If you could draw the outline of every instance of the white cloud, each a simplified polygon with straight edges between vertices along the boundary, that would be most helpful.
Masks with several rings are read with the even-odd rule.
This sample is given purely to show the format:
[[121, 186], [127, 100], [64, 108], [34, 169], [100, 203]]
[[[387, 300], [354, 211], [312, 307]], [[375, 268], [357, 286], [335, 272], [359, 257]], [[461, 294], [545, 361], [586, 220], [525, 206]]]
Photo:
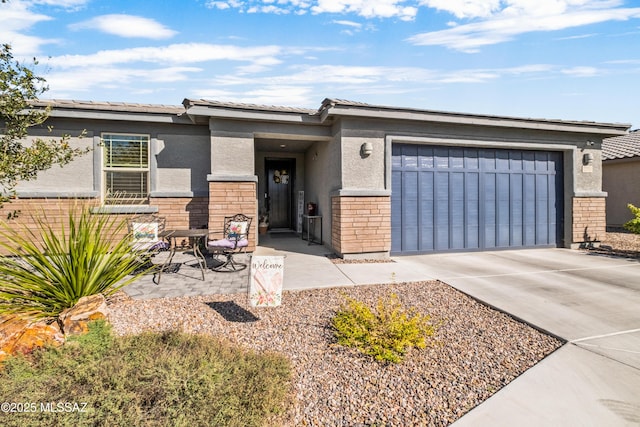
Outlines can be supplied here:
[[40, 4], [58, 7], [75, 10], [83, 7], [88, 4], [90, 0], [33, 0], [29, 3]]
[[302, 0], [211, 0], [206, 3], [206, 7], [224, 10], [233, 8], [245, 13], [265, 13], [286, 14], [291, 13], [302, 15], [310, 12], [314, 14], [329, 13], [351, 13], [368, 18], [390, 18], [395, 17], [407, 21], [415, 19], [418, 8], [414, 6], [404, 6], [405, 2], [415, 4], [415, 0], [311, 0], [307, 1]]
[[201, 88], [193, 92], [193, 97], [239, 102], [317, 107], [318, 95], [323, 93], [333, 96], [345, 93], [356, 94], [363, 94], [369, 97], [375, 94], [404, 94], [433, 89], [452, 84], [483, 84], [503, 78], [515, 77], [529, 79], [559, 74], [558, 67], [547, 64], [528, 64], [523, 66], [489, 69], [475, 69], [441, 70], [416, 67], [381, 67], [326, 65], [319, 66], [305, 65], [290, 67], [290, 72], [267, 76], [242, 76], [236, 73], [215, 76], [209, 88]]
[[416, 67], [353, 66], [325, 65], [316, 66], [306, 65], [291, 68], [291, 73], [272, 76], [241, 76], [237, 74], [217, 76], [216, 83], [221, 86], [244, 86], [263, 85], [268, 86], [283, 85], [316, 85], [319, 81], [323, 84], [340, 85], [359, 85], [384, 84], [435, 84], [465, 82], [484, 82], [511, 75], [526, 75], [537, 76], [541, 74], [546, 74], [554, 70], [553, 65], [543, 64], [530, 64], [525, 66], [490, 69], [439, 70]]
[[281, 53], [282, 49], [276, 46], [239, 47], [231, 45], [218, 45], [199, 43], [189, 43], [187, 44], [174, 44], [162, 47], [143, 47], [118, 50], [105, 50], [89, 55], [65, 55], [51, 58], [49, 62], [53, 67], [64, 68], [111, 65], [121, 63], [145, 62], [154, 63], [174, 63], [178, 64], [195, 63], [219, 60], [243, 61], [262, 64], [277, 63], [275, 56]]
[[111, 34], [122, 37], [131, 38], [165, 39], [174, 36], [177, 32], [168, 28], [154, 20], [148, 18], [137, 16], [122, 14], [110, 14], [95, 17], [89, 20], [70, 25], [69, 28], [73, 30], [78, 30], [95, 29], [105, 33]]
[[139, 81], [154, 83], [179, 82], [189, 79], [189, 74], [201, 71], [201, 68], [187, 67], [171, 67], [150, 69], [119, 67], [102, 67], [95, 67], [75, 68], [71, 70], [55, 71], [46, 76], [50, 89], [48, 93], [51, 97], [61, 97], [73, 92], [89, 92], [98, 88], [112, 87], [120, 90], [128, 85], [140, 86]]
[[500, 8], [501, 0], [422, 0], [419, 4], [432, 8], [450, 13], [459, 18], [465, 18], [488, 17]]
[[410, 6], [402, 6], [403, 0], [318, 0], [315, 5], [311, 7], [311, 11], [316, 14], [323, 13], [353, 13], [368, 18], [386, 18], [397, 17], [402, 20], [413, 20], [417, 13], [417, 8]]
[[40, 46], [47, 44], [56, 43], [57, 39], [46, 39], [34, 36], [26, 35], [25, 32], [35, 25], [41, 22], [54, 20], [49, 16], [41, 13], [37, 13], [32, 10], [34, 6], [40, 4], [59, 7], [69, 10], [75, 10], [84, 6], [88, 0], [34, 0], [30, 1], [20, 0], [12, 0], [6, 3], [0, 3], [0, 40], [4, 43], [9, 43], [12, 47], [12, 52], [16, 58], [23, 58], [36, 56], [40, 54]]
[[355, 22], [346, 20], [333, 20], [332, 23], [345, 26], [352, 27], [358, 29], [359, 29], [363, 26], [361, 25], [363, 24]]
[[578, 66], [574, 67], [561, 70], [562, 73], [568, 75], [576, 77], [591, 77], [596, 76], [601, 74], [601, 71], [595, 67], [587, 66]]
[[438, 45], [465, 52], [478, 52], [481, 47], [494, 44], [510, 41], [520, 34], [538, 31], [554, 31], [568, 28], [572, 28], [609, 21], [620, 21], [635, 18], [640, 18], [640, 8], [608, 8], [617, 1], [570, 0], [508, 0], [505, 7], [499, 12], [484, 20], [460, 25], [444, 30], [418, 34], [411, 37], [407, 41], [416, 45]]

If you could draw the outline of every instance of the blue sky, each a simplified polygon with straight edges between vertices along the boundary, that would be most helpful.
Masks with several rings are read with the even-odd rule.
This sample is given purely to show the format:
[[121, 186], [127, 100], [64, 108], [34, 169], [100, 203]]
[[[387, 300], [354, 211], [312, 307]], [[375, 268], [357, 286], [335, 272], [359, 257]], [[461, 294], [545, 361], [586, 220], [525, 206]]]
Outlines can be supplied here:
[[39, 58], [38, 73], [47, 79], [49, 90], [41, 98], [148, 103], [177, 105], [187, 98], [318, 108], [324, 98], [338, 98], [389, 106], [538, 118], [629, 123], [640, 127], [640, 1], [604, 0], [180, 0], [12, 0], [0, 6], [0, 42], [11, 44], [17, 58]]

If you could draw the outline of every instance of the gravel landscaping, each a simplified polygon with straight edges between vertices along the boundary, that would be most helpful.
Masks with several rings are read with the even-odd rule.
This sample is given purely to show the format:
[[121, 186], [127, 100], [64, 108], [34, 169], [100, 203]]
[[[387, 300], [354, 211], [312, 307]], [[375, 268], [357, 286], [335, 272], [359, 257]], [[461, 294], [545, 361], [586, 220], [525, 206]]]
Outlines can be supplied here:
[[620, 230], [608, 231], [605, 237], [598, 247], [588, 249], [589, 251], [606, 255], [621, 257], [640, 259], [640, 235]]
[[[125, 334], [176, 329], [191, 333], [211, 334], [228, 338], [232, 342], [260, 351], [267, 350], [283, 353], [290, 358], [295, 373], [292, 393], [296, 398], [285, 425], [336, 426], [376, 425], [401, 426], [442, 426], [450, 424], [560, 346], [561, 342], [482, 304], [441, 282], [421, 282], [284, 292], [282, 306], [275, 308], [250, 308], [245, 294], [171, 298], [150, 300], [133, 300], [121, 293], [110, 302], [110, 319], [117, 334]], [[406, 307], [414, 307], [440, 325], [434, 340], [426, 349], [409, 351], [403, 363], [395, 365], [382, 364], [336, 343], [330, 325], [330, 319], [347, 295], [374, 306], [377, 300], [395, 292]]]
[[[360, 425], [417, 426], [447, 426], [562, 345], [560, 341], [484, 305], [439, 281], [419, 282], [283, 292], [282, 306], [275, 308], [250, 308], [245, 294], [171, 298], [150, 300], [133, 300], [122, 292], [110, 300], [110, 319], [116, 333], [123, 334], [176, 329], [186, 332], [222, 336], [237, 344], [260, 351], [276, 351], [289, 356], [294, 370], [292, 392], [294, 404], [285, 422], [286, 426], [356, 426]], [[425, 350], [410, 350], [403, 363], [395, 365], [382, 364], [336, 343], [329, 321], [347, 295], [374, 306], [378, 299], [387, 297], [391, 293], [397, 294], [404, 305], [431, 316], [434, 323], [440, 325], [435, 338]], [[589, 250], [606, 255], [640, 258], [640, 236], [618, 231], [607, 233], [600, 246]]]

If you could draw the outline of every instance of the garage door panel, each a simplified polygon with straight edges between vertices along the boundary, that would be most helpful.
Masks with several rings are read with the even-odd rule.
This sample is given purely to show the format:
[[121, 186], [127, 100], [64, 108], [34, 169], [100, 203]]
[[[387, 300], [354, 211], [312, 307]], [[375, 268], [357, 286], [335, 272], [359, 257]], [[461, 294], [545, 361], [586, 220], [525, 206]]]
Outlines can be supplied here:
[[[466, 225], [465, 218], [465, 174], [462, 172], [454, 172], [449, 174], [450, 182], [450, 193], [449, 197], [450, 213], [450, 237], [452, 249], [461, 249], [465, 248], [465, 229]], [[460, 168], [463, 164], [462, 157], [460, 157]], [[460, 150], [460, 156], [462, 155], [462, 150]]]
[[[500, 173], [496, 175], [496, 247], [510, 247], [510, 207], [510, 176], [506, 173]], [[508, 158], [502, 160], [505, 160], [508, 167]]]
[[510, 241], [512, 246], [523, 246], [523, 216], [524, 210], [523, 187], [523, 175], [518, 173], [510, 174], [510, 194], [511, 222]]
[[420, 248], [423, 250], [434, 250], [434, 176], [434, 172], [419, 172], [420, 202], [420, 221], [421, 227], [419, 231], [420, 233]]
[[406, 207], [403, 211], [402, 218], [402, 234], [403, 250], [410, 251], [416, 251], [419, 249], [418, 240], [419, 229], [418, 190], [418, 172], [409, 171], [404, 173], [402, 179], [402, 200]]
[[483, 214], [483, 235], [484, 247], [489, 248], [496, 248], [496, 224], [497, 220], [496, 209], [496, 173], [488, 173], [483, 175], [484, 186], [483, 186], [482, 199], [480, 203]]
[[437, 250], [445, 250], [449, 248], [449, 173], [445, 172], [437, 172], [435, 175], [435, 179], [434, 183], [435, 187], [434, 214], [435, 237], [434, 248]]
[[541, 245], [550, 244], [548, 236], [549, 234], [548, 195], [548, 175], [536, 175], [536, 244]]
[[394, 144], [392, 151], [392, 251], [405, 253], [470, 249], [546, 246], [555, 245], [560, 239], [562, 223], [562, 157], [560, 153], [466, 147], [447, 147]]
[[465, 239], [466, 243], [465, 248], [474, 249], [478, 249], [480, 240], [479, 235], [480, 228], [479, 227], [480, 222], [479, 209], [479, 173], [475, 172], [470, 172], [465, 174], [465, 205], [464, 209], [465, 213], [465, 226], [466, 224]]
[[[402, 220], [401, 222], [403, 208], [402, 207], [402, 172], [398, 170], [394, 170], [392, 173], [391, 182], [392, 189], [391, 202], [391, 218], [392, 216], [391, 226], [392, 244], [391, 248], [392, 252], [402, 252]], [[401, 167], [401, 161], [399, 156], [397, 157], [393, 156], [399, 164], [397, 167]], [[400, 147], [394, 147], [394, 153], [395, 149]]]

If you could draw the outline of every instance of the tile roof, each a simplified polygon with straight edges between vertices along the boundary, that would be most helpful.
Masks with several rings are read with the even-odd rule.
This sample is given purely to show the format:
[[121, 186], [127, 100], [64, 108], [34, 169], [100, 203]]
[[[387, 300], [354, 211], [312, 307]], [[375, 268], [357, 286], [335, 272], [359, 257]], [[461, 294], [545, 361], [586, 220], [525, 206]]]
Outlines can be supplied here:
[[268, 105], [264, 105], [245, 103], [229, 102], [201, 99], [185, 99], [184, 103], [185, 107], [198, 105], [203, 106], [251, 110], [274, 112], [284, 112], [308, 114], [318, 114], [318, 110], [305, 108]]
[[627, 158], [640, 157], [640, 130], [635, 130], [626, 135], [604, 139], [602, 145], [603, 160], [609, 160]]
[[78, 109], [128, 112], [154, 113], [169, 114], [177, 114], [184, 113], [184, 107], [180, 105], [145, 104], [139, 103], [113, 102], [90, 101], [76, 100], [52, 99], [44, 99], [32, 102], [32, 105], [40, 107], [50, 106], [57, 109]]

